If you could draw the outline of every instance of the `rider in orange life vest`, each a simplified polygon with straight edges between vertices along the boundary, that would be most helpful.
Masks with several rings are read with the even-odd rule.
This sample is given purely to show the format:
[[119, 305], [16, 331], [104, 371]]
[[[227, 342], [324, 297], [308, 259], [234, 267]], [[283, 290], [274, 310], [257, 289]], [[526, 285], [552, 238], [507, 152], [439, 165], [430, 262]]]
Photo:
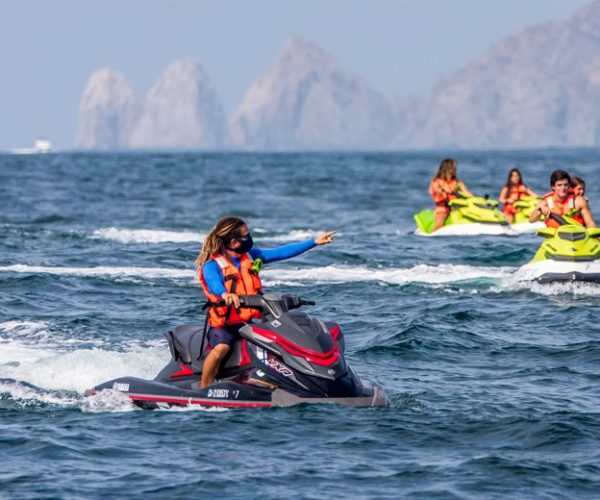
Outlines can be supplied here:
[[466, 187], [464, 183], [457, 178], [457, 161], [454, 159], [444, 159], [440, 164], [437, 172], [435, 176], [431, 181], [429, 188], [429, 192], [432, 197], [435, 204], [434, 214], [435, 220], [434, 231], [442, 227], [450, 211], [449, 205], [449, 201], [458, 197], [458, 192], [467, 196], [473, 196]]
[[559, 215], [566, 215], [574, 219], [589, 228], [596, 227], [595, 222], [593, 218], [587, 202], [583, 196], [574, 194], [571, 190], [571, 179], [568, 173], [562, 170], [557, 170], [552, 173], [550, 180], [552, 191], [544, 196], [543, 199], [534, 210], [529, 219], [530, 222], [536, 222], [543, 214], [545, 217], [545, 222], [548, 227], [559, 227], [559, 223], [553, 219], [548, 217], [552, 213]]
[[506, 183], [501, 192], [498, 200], [503, 204], [503, 211], [509, 224], [513, 224], [514, 217], [517, 212], [513, 204], [524, 196], [530, 196], [539, 197], [539, 195], [534, 192], [523, 183], [521, 174], [519, 170], [514, 168], [509, 171]]
[[[233, 344], [239, 337], [239, 329], [253, 318], [261, 317], [259, 311], [247, 308], [240, 307], [239, 295], [262, 293], [262, 285], [258, 273], [253, 267], [253, 259], [260, 259], [265, 263], [286, 259], [300, 254], [318, 245], [324, 245], [332, 242], [335, 231], [325, 232], [313, 239], [264, 250], [253, 248], [253, 240], [246, 223], [238, 217], [223, 217], [215, 226], [207, 236], [196, 262], [198, 275], [204, 292], [211, 304], [208, 314], [208, 322], [210, 326], [208, 333], [208, 343], [211, 349], [205, 360], [200, 387], [204, 388], [213, 383], [221, 363]], [[219, 306], [215, 305], [222, 300], [225, 305]]]

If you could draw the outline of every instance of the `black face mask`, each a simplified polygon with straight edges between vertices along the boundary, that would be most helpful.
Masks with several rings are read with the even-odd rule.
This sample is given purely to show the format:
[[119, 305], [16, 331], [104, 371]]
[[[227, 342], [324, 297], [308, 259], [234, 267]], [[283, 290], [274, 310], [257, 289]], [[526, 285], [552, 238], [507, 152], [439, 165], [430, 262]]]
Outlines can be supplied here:
[[246, 235], [248, 236], [235, 238], [240, 244], [240, 247], [231, 250], [237, 253], [242, 254], [249, 252], [252, 249], [253, 245], [253, 239], [251, 234]]

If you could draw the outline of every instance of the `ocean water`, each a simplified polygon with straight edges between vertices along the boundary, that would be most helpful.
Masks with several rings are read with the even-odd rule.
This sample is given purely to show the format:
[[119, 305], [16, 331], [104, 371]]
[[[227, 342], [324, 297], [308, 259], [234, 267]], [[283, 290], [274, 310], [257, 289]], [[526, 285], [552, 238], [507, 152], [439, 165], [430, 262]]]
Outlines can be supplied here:
[[[600, 498], [600, 286], [542, 285], [516, 282], [514, 273], [531, 258], [539, 243], [537, 236], [428, 238], [415, 236], [412, 214], [432, 204], [427, 194], [428, 182], [445, 153], [237, 154], [72, 154], [0, 155], [0, 498], [160, 498], [217, 496], [231, 498]], [[317, 301], [311, 312], [324, 319], [338, 321], [345, 330], [349, 361], [359, 374], [384, 386], [393, 404], [389, 408], [363, 409], [308, 405], [284, 409], [140, 411], [114, 394], [88, 400], [82, 395], [87, 388], [116, 376], [131, 375], [152, 378], [170, 358], [163, 332], [180, 323], [201, 320], [202, 293], [194, 277], [194, 261], [204, 236], [220, 216], [233, 213], [248, 220], [257, 245], [265, 248], [304, 239], [330, 229], [339, 231], [335, 243], [265, 269], [264, 281], [269, 292], [297, 294]], [[592, 208], [598, 207], [600, 150], [546, 150], [513, 152], [457, 152], [460, 176], [474, 193], [496, 197], [510, 168], [518, 165], [530, 187], [545, 193], [551, 169], [564, 168], [587, 179]]]

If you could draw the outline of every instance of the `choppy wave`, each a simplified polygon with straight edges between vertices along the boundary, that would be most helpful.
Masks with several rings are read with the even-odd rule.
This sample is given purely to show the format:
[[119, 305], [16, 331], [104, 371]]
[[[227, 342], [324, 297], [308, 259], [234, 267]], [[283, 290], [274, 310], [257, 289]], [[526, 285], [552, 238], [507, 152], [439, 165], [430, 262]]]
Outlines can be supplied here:
[[279, 269], [275, 271], [264, 271], [268, 277], [289, 282], [340, 283], [364, 281], [376, 281], [390, 284], [403, 285], [412, 283], [441, 284], [467, 281], [485, 278], [499, 279], [509, 276], [515, 269], [507, 267], [492, 267], [444, 264], [435, 266], [422, 264], [407, 268], [370, 268], [363, 266], [348, 267], [333, 265], [315, 268], [295, 269]]
[[545, 296], [558, 296], [563, 295], [586, 296], [600, 296], [600, 284], [581, 282], [567, 282], [541, 283], [534, 281], [524, 281], [515, 274], [503, 279], [497, 287], [492, 290], [501, 292], [509, 290], [514, 291], [522, 290]]
[[[535, 281], [524, 281], [517, 268], [511, 267], [478, 266], [445, 264], [435, 265], [419, 264], [408, 268], [370, 268], [366, 266], [351, 266], [333, 265], [318, 267], [265, 269], [261, 274], [265, 286], [305, 286], [309, 284], [339, 284], [357, 282], [377, 282], [393, 285], [423, 284], [432, 286], [459, 283], [482, 285], [487, 289], [492, 286], [492, 291], [509, 291], [528, 290], [534, 293], [545, 295], [556, 295], [567, 294], [600, 296], [600, 286], [592, 283], [559, 283], [541, 284]], [[0, 272], [80, 276], [80, 277], [137, 278], [146, 280], [157, 279], [188, 280], [195, 283], [195, 271], [188, 269], [108, 266], [86, 267], [31, 266], [24, 264], [0, 267]], [[39, 329], [37, 336], [47, 336], [38, 323], [23, 323], [18, 327], [25, 331]], [[5, 322], [0, 324], [0, 332], [13, 324]]]
[[[61, 406], [74, 406], [78, 404], [80, 399], [76, 395], [72, 395], [62, 391], [52, 391], [41, 389], [19, 381], [10, 379], [2, 379], [0, 376], [0, 395], [8, 395], [12, 401], [21, 406], [30, 406], [42, 404], [47, 404]], [[0, 366], [0, 373], [3, 367]]]
[[[485, 278], [502, 278], [509, 275], [514, 269], [506, 267], [491, 267], [445, 264], [434, 266], [422, 264], [408, 268], [369, 268], [365, 266], [341, 266], [335, 265], [295, 269], [283, 268], [263, 270], [262, 275], [266, 284], [282, 283], [301, 284], [306, 282], [321, 283], [340, 283], [362, 281], [379, 281], [391, 284], [424, 283], [439, 284]], [[23, 264], [0, 267], [0, 272], [64, 275], [91, 277], [102, 276], [115, 277], [172, 278], [177, 279], [194, 277], [194, 271], [185, 269], [107, 266], [85, 267], [32, 266]]]
[[315, 237], [322, 232], [321, 231], [309, 230], [298, 229], [286, 233], [270, 235], [268, 234], [261, 235], [256, 237], [256, 241], [260, 241], [280, 242], [282, 243], [300, 241]]
[[[4, 380], [10, 395], [16, 399], [21, 398], [24, 390], [23, 384], [33, 387], [33, 393], [38, 389], [45, 395], [45, 391], [69, 391], [81, 394], [93, 386], [110, 379], [128, 375], [144, 378], [153, 378], [168, 361], [170, 355], [166, 343], [150, 347], [142, 347], [134, 343], [128, 351], [116, 351], [104, 349], [82, 349], [66, 352], [49, 349], [37, 349], [19, 342], [2, 344], [2, 357], [0, 361], [0, 379]], [[15, 382], [6, 383], [7, 379]]]
[[137, 243], [163, 243], [172, 242], [176, 243], [201, 242], [206, 235], [202, 233], [187, 231], [173, 231], [154, 229], [127, 229], [112, 227], [94, 230], [91, 238], [111, 240], [126, 244]]
[[27, 321], [13, 320], [11, 321], [5, 321], [0, 324], [0, 331], [11, 336], [12, 338], [19, 337], [34, 339], [35, 342], [39, 342], [48, 339], [50, 335], [48, 329], [49, 325], [47, 322], [39, 321]]
[[[207, 234], [203, 233], [190, 231], [172, 231], [160, 229], [131, 229], [123, 228], [109, 227], [94, 230], [91, 234], [92, 239], [100, 239], [116, 241], [125, 244], [142, 244], [146, 243], [150, 244], [169, 243], [201, 243]], [[299, 241], [314, 237], [320, 233], [319, 231], [299, 229], [279, 234], [271, 234], [266, 230], [257, 227], [254, 231], [256, 235], [256, 241], [287, 242]]]
[[88, 389], [104, 381], [127, 375], [149, 378], [153, 378], [169, 359], [169, 350], [164, 340], [156, 340], [142, 344], [134, 342], [113, 345], [109, 348], [81, 348], [80, 344], [105, 344], [100, 340], [89, 340], [74, 339], [58, 332], [51, 332], [51, 325], [45, 322], [12, 320], [0, 323], [0, 395], [8, 396], [12, 403], [22, 406], [42, 405], [75, 406], [89, 412], [112, 411], [126, 411], [136, 409], [129, 400], [117, 394], [104, 394], [92, 399], [83, 398], [83, 393]]
[[[165, 341], [156, 341], [149, 347], [131, 343], [126, 350], [102, 349], [80, 349], [67, 352], [58, 349], [36, 348], [19, 338], [15, 340], [4, 340], [0, 352], [0, 397], [7, 397], [15, 404], [21, 406], [43, 405], [47, 404], [66, 407], [78, 407], [85, 412], [114, 412], [133, 411], [137, 409], [128, 398], [116, 391], [103, 391], [90, 398], [84, 397], [85, 391], [102, 382], [124, 376], [131, 376], [152, 379], [169, 360], [170, 353]], [[14, 333], [19, 327], [24, 327], [26, 321], [10, 329]], [[20, 322], [4, 322], [4, 329], [9, 327], [8, 323]], [[191, 411], [186, 408], [179, 411]]]
[[90, 277], [98, 276], [121, 277], [170, 278], [189, 278], [194, 276], [193, 271], [184, 269], [162, 268], [138, 267], [101, 266], [91, 267], [70, 267], [48, 266], [35, 266], [24, 264], [17, 264], [8, 266], [0, 266], [0, 272], [27, 273], [34, 274], [68, 275]]

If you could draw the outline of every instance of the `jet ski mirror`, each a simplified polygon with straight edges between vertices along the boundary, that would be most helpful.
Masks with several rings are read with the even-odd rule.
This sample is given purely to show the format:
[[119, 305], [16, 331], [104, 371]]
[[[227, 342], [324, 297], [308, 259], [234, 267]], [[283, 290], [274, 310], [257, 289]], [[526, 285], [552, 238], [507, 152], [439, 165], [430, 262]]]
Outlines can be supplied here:
[[547, 228], [542, 228], [537, 231], [537, 235], [541, 236], [545, 238], [550, 238], [554, 236], [556, 232], [556, 228], [545, 227]]
[[590, 228], [586, 231], [588, 232], [588, 236], [592, 238], [599, 238], [600, 236], [600, 228]]
[[469, 205], [468, 200], [467, 202], [465, 198], [456, 198], [458, 199], [453, 199], [448, 202], [449, 205], [452, 206], [465, 207]]
[[560, 225], [573, 225], [582, 226], [580, 225], [582, 224], [568, 216], [562, 216], [554, 213], [550, 213], [548, 217], [548, 218], [553, 220], [555, 221]]

